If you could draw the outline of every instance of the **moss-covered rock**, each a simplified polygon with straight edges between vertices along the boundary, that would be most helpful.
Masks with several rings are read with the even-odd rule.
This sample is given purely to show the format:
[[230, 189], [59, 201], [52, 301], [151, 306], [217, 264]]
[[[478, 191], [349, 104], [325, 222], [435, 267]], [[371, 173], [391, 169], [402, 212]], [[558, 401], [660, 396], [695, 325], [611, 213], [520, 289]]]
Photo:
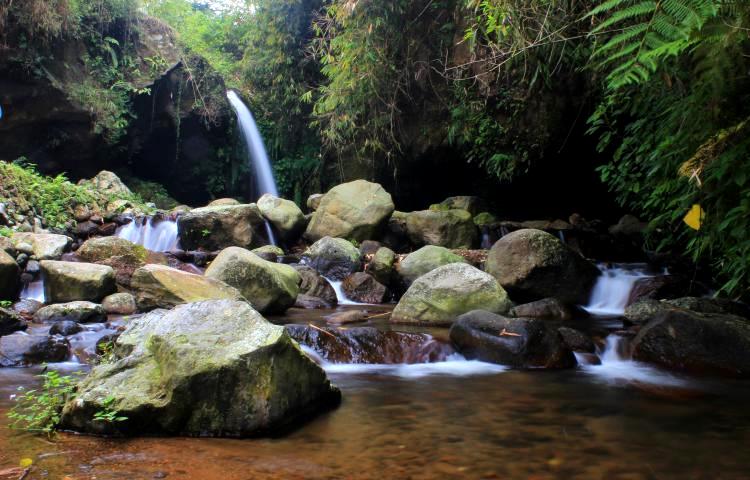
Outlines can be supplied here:
[[26, 330], [27, 326], [26, 322], [23, 319], [20, 314], [12, 310], [0, 308], [0, 336], [8, 335], [17, 331]]
[[350, 242], [342, 238], [323, 237], [308, 248], [303, 255], [304, 262], [322, 275], [333, 280], [343, 280], [346, 276], [359, 270], [361, 266], [360, 253], [358, 249]]
[[387, 287], [379, 282], [372, 276], [364, 272], [357, 272], [345, 278], [342, 284], [342, 288], [347, 298], [361, 303], [374, 304], [384, 303], [388, 299], [389, 293]]
[[459, 210], [463, 210], [469, 212], [473, 217], [485, 210], [486, 206], [484, 201], [480, 198], [475, 196], [455, 196], [448, 198], [439, 204], [431, 205], [430, 210], [438, 211]]
[[505, 313], [510, 309], [511, 303], [505, 291], [492, 276], [472, 266], [461, 263], [452, 263], [438, 268], [418, 278], [407, 291], [398, 304], [391, 317], [391, 322], [447, 326], [451, 325], [458, 316], [473, 310], [481, 309], [496, 313]]
[[211, 251], [216, 251], [232, 246], [237, 246], [250, 249], [267, 243], [260, 232], [265, 231], [265, 222], [256, 204], [247, 204], [245, 205], [232, 205], [207, 207], [195, 209], [182, 215], [178, 223], [178, 232], [182, 248], [188, 250], [203, 249]]
[[[116, 362], [95, 367], [79, 386], [77, 398], [65, 405], [62, 417], [62, 427], [89, 433], [156, 434], [202, 436], [246, 436], [269, 433], [309, 417], [322, 409], [337, 405], [341, 393], [329, 382], [324, 371], [303, 353], [282, 327], [270, 324], [246, 302], [219, 300], [182, 305], [170, 311], [158, 310], [132, 322], [115, 343]], [[93, 415], [104, 408], [104, 400], [112, 398], [110, 407], [128, 420], [121, 422], [96, 422]]]
[[102, 305], [86, 301], [75, 301], [71, 302], [49, 305], [38, 310], [34, 315], [34, 322], [39, 323], [52, 323], [66, 321], [70, 321], [78, 323], [101, 323], [106, 321], [106, 313]]
[[406, 225], [410, 240], [417, 245], [435, 245], [447, 248], [472, 248], [478, 241], [478, 231], [471, 214], [464, 210], [427, 210], [408, 213]]
[[0, 299], [5, 300], [15, 299], [19, 288], [20, 270], [14, 258], [7, 254], [4, 250], [0, 250]]
[[108, 295], [116, 291], [115, 276], [114, 270], [108, 266], [87, 263], [52, 261], [41, 261], [41, 270], [44, 281], [44, 288], [45, 298], [48, 303], [62, 303], [80, 300], [98, 302]]
[[[300, 276], [301, 280], [300, 285], [300, 296], [304, 295], [313, 299], [318, 299], [324, 303], [326, 307], [332, 307], [337, 305], [337, 296], [336, 292], [330, 283], [314, 269], [305, 265], [297, 265], [294, 267]], [[315, 304], [314, 300], [307, 299], [303, 298], [303, 303], [310, 304]]]
[[400, 262], [398, 271], [405, 285], [409, 286], [417, 279], [423, 275], [441, 266], [456, 263], [468, 263], [464, 258], [443, 247], [428, 245], [408, 255]]
[[241, 292], [221, 281], [199, 275], [189, 273], [166, 266], [149, 264], [136, 270], [131, 278], [131, 284], [139, 309], [148, 310], [155, 308], [170, 308], [180, 304], [217, 299], [228, 299], [237, 300], [242, 299]]
[[[48, 260], [59, 259], [69, 248], [71, 243], [71, 239], [65, 235], [16, 232], [11, 238], [16, 249], [23, 252], [31, 255], [38, 260]], [[27, 250], [27, 246], [31, 247], [30, 251]]]
[[300, 208], [292, 201], [279, 198], [269, 194], [265, 194], [257, 202], [259, 208], [262, 214], [273, 226], [285, 242], [291, 242], [296, 241], [306, 228], [306, 222], [304, 214]]
[[116, 293], [105, 297], [102, 301], [102, 306], [107, 313], [110, 314], [129, 315], [134, 314], [137, 310], [137, 306], [135, 298], [131, 293]]
[[79, 257], [85, 261], [93, 263], [100, 262], [115, 256], [130, 256], [142, 262], [146, 261], [149, 252], [142, 246], [131, 242], [125, 239], [117, 237], [101, 237], [87, 240], [76, 252]]
[[278, 258], [285, 255], [285, 253], [283, 249], [277, 246], [271, 245], [266, 245], [261, 247], [251, 250], [252, 252], [265, 260], [276, 262]]
[[253, 306], [257, 310], [262, 313], [282, 313], [293, 306], [299, 292], [300, 277], [296, 270], [291, 266], [268, 261], [249, 251], [238, 247], [231, 247], [222, 251], [206, 270], [205, 277], [216, 279], [236, 288]]
[[532, 301], [547, 298], [555, 298], [565, 303], [576, 304], [584, 304], [588, 299], [593, 285], [600, 272], [593, 264], [569, 248], [553, 235], [540, 230], [522, 229], [511, 233], [498, 240], [492, 248], [486, 262], [486, 271], [495, 277], [516, 301]]
[[393, 281], [395, 274], [395, 268], [396, 256], [394, 251], [386, 247], [380, 247], [375, 253], [367, 266], [367, 272], [375, 278], [380, 284], [388, 285]]
[[391, 195], [383, 189], [381, 185], [361, 180], [356, 180], [333, 188], [323, 197], [308, 226], [305, 235], [309, 240], [316, 241], [327, 236], [344, 238], [361, 242], [365, 240], [375, 238], [382, 230], [395, 208]]

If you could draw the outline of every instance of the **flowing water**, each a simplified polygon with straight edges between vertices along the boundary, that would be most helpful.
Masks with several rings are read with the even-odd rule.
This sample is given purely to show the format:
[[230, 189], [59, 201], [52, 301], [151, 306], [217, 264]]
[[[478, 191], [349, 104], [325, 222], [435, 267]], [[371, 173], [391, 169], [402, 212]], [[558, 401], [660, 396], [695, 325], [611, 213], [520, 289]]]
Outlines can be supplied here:
[[179, 248], [177, 220], [167, 218], [145, 217], [135, 218], [127, 224], [122, 226], [117, 230], [116, 235], [117, 236], [143, 246], [147, 249], [156, 252], [165, 252]]
[[[657, 276], [646, 264], [617, 264], [613, 265], [599, 265], [601, 273], [593, 289], [588, 306], [584, 307], [589, 313], [602, 316], [617, 316], [622, 315], [629, 302], [630, 295], [636, 283], [642, 279]], [[665, 275], [666, 271], [660, 274]]]
[[30, 282], [24, 286], [19, 296], [20, 299], [25, 300], [23, 299], [35, 300], [45, 304], [44, 283], [40, 276], [40, 279]]

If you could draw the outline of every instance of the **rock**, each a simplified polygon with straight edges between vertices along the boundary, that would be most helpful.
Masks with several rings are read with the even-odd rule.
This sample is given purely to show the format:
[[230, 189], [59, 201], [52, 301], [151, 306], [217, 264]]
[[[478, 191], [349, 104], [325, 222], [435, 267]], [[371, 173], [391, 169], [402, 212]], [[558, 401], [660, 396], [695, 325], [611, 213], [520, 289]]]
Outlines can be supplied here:
[[657, 364], [668, 368], [700, 374], [712, 374], [743, 378], [750, 378], [750, 322], [743, 318], [730, 315], [699, 313], [678, 309], [661, 311], [639, 331], [632, 344], [634, 359]]
[[689, 278], [677, 275], [661, 275], [659, 276], [641, 278], [636, 281], [630, 294], [629, 303], [633, 303], [643, 299], [654, 299], [658, 300], [679, 298], [689, 295], [700, 295], [709, 293], [699, 283], [691, 281]]
[[488, 212], [482, 212], [474, 216], [473, 220], [476, 226], [481, 228], [482, 227], [488, 227], [498, 223], [498, 219], [492, 214]]
[[331, 284], [322, 276], [317, 271], [310, 267], [305, 265], [297, 265], [293, 267], [300, 276], [301, 281], [299, 286], [300, 290], [300, 294], [305, 295], [319, 299], [325, 303], [327, 308], [337, 305], [337, 296], [335, 291]]
[[13, 304], [12, 310], [16, 313], [20, 315], [25, 319], [30, 320], [37, 311], [45, 305], [43, 303], [36, 300], [30, 299], [23, 299]]
[[391, 322], [444, 326], [451, 325], [459, 315], [481, 308], [497, 313], [506, 313], [512, 306], [505, 291], [493, 277], [467, 264], [455, 263], [440, 267], [422, 276], [415, 281], [400, 300], [391, 317]]
[[276, 197], [269, 194], [265, 194], [258, 200], [257, 204], [262, 214], [273, 226], [280, 235], [283, 242], [294, 242], [300, 237], [306, 226], [306, 221], [303, 212], [294, 202]]
[[64, 321], [72, 321], [78, 323], [103, 323], [107, 319], [105, 310], [101, 305], [85, 301], [75, 301], [72, 302], [48, 305], [38, 310], [34, 315], [34, 322], [39, 323], [52, 323]]
[[383, 189], [379, 184], [368, 182], [364, 180], [356, 180], [333, 188], [323, 197], [306, 230], [305, 237], [312, 241], [317, 241], [326, 236], [344, 238], [361, 242], [368, 239], [374, 239], [381, 232], [395, 208], [390, 194]]
[[29, 260], [26, 264], [25, 271], [30, 274], [35, 275], [39, 274], [41, 271], [41, 267], [39, 262], [35, 260]]
[[49, 331], [49, 335], [55, 335], [70, 336], [74, 335], [83, 331], [83, 327], [79, 324], [73, 321], [64, 320], [53, 324]]
[[300, 293], [297, 297], [295, 301], [294, 307], [302, 309], [325, 309], [332, 308], [332, 305], [320, 298]]
[[61, 362], [67, 360], [69, 356], [69, 345], [67, 341], [58, 337], [53, 337], [46, 335], [36, 335], [14, 334], [0, 337], [0, 367], [17, 367], [27, 365], [49, 362]]
[[366, 272], [373, 276], [378, 282], [384, 285], [388, 285], [393, 281], [395, 274], [395, 265], [396, 257], [394, 252], [390, 249], [386, 247], [381, 247], [376, 251], [371, 260], [366, 267]]
[[[274, 432], [302, 420], [323, 409], [335, 406], [340, 400], [340, 392], [328, 380], [324, 371], [304, 354], [283, 328], [269, 323], [245, 301], [218, 300], [181, 305], [170, 311], [158, 310], [131, 322], [115, 343], [115, 363], [96, 366], [79, 385], [77, 397], [65, 406], [62, 416], [62, 428], [91, 433], [104, 433], [242, 437]], [[122, 422], [98, 422], [93, 419], [95, 413], [102, 410], [105, 398], [113, 398], [109, 407], [128, 419]]]
[[575, 352], [588, 353], [594, 354], [596, 350], [594, 342], [589, 336], [577, 330], [566, 327], [560, 327], [557, 331], [565, 345], [571, 350]]
[[486, 210], [486, 204], [481, 198], [474, 196], [455, 196], [448, 198], [439, 204], [430, 206], [430, 210], [440, 211], [453, 210], [463, 210], [469, 212], [473, 217]]
[[149, 264], [136, 270], [133, 275], [131, 285], [139, 310], [149, 310], [155, 308], [171, 308], [180, 304], [210, 300], [222, 299], [241, 300], [243, 296], [237, 289], [228, 285], [221, 281], [160, 265], [153, 265]]
[[311, 194], [307, 200], [306, 205], [311, 212], [316, 211], [319, 207], [322, 200], [325, 194]]
[[731, 315], [738, 316], [750, 320], [750, 307], [743, 303], [733, 301], [728, 299], [716, 298], [692, 297], [684, 297], [665, 301], [665, 303], [678, 308], [687, 309], [695, 312], [702, 313]]
[[18, 253], [11, 239], [7, 237], [0, 235], [0, 251], [3, 251], [12, 257], [15, 257]]
[[109, 171], [103, 170], [90, 180], [84, 180], [78, 183], [81, 184], [88, 184], [95, 190], [107, 196], [119, 198], [131, 198], [133, 195], [132, 191], [125, 185], [117, 175]]
[[368, 312], [363, 310], [348, 310], [350, 311], [337, 312], [327, 317], [326, 318], [327, 323], [339, 325], [345, 325], [355, 323], [359, 323], [367, 321], [369, 316]]
[[567, 321], [573, 319], [573, 314], [572, 309], [565, 304], [554, 298], [547, 298], [537, 301], [517, 306], [510, 310], [510, 315], [516, 317], [537, 318], [558, 320]]
[[454, 249], [462, 248], [469, 249], [478, 243], [478, 231], [471, 214], [464, 210], [452, 210], [440, 211], [427, 210], [409, 213], [407, 219], [407, 229], [409, 237], [415, 245], [434, 245]]
[[16, 299], [20, 286], [20, 269], [14, 258], [3, 250], [0, 250], [0, 300]]
[[107, 314], [133, 315], [137, 310], [137, 307], [135, 297], [128, 293], [116, 293], [105, 297], [102, 301], [102, 306]]
[[87, 262], [94, 263], [100, 262], [116, 256], [129, 256], [133, 257], [139, 261], [144, 262], [148, 256], [148, 251], [143, 247], [120, 237], [102, 237], [100, 238], [92, 238], [83, 243], [76, 253], [83, 260]]
[[608, 230], [611, 235], [631, 237], [641, 237], [644, 233], [648, 226], [648, 223], [642, 222], [636, 217], [632, 215], [624, 215], [618, 222], [616, 225], [611, 226]]
[[457, 350], [467, 358], [519, 368], [569, 368], [576, 366], [576, 360], [570, 349], [565, 345], [555, 329], [542, 319], [506, 318], [487, 311], [473, 311], [459, 317], [450, 329], [450, 338]]
[[76, 233], [77, 237], [82, 238], [87, 238], [98, 233], [99, 227], [96, 223], [89, 221], [84, 222], [77, 223], [76, 229]]
[[182, 249], [193, 250], [200, 248], [210, 251], [221, 250], [231, 246], [235, 246], [251, 249], [267, 243], [259, 232], [265, 232], [265, 222], [258, 207], [254, 204], [247, 204], [199, 208], [183, 214], [178, 223], [178, 233]]
[[455, 351], [448, 344], [436, 341], [432, 336], [422, 333], [410, 333], [391, 331], [381, 331], [374, 327], [363, 326], [348, 328], [340, 328], [330, 327], [316, 328], [306, 325], [287, 325], [285, 328], [296, 341], [314, 350], [325, 360], [332, 363], [383, 364], [411, 364], [443, 361]]
[[511, 233], [498, 240], [490, 251], [486, 264], [486, 271], [495, 277], [516, 301], [531, 301], [547, 298], [555, 298], [567, 304], [584, 304], [588, 301], [592, 287], [600, 273], [596, 266], [571, 250], [551, 234], [539, 230], [523, 229]]
[[24, 233], [17, 232], [13, 234], [12, 240], [17, 250], [33, 255], [36, 260], [48, 260], [59, 259], [65, 251], [69, 248], [71, 241], [67, 236], [54, 234]]
[[280, 256], [281, 257], [285, 255], [284, 250], [279, 247], [271, 245], [267, 245], [252, 250], [252, 254], [253, 253], [267, 261], [276, 262]]
[[359, 250], [350, 242], [342, 238], [323, 237], [308, 248], [303, 257], [306, 264], [313, 268], [322, 275], [332, 280], [343, 280], [346, 276], [359, 270], [361, 266]]
[[375, 278], [368, 274], [363, 272], [357, 272], [345, 278], [341, 287], [348, 299], [361, 303], [376, 304], [384, 303], [388, 297], [388, 291], [387, 287], [378, 282]]
[[47, 303], [62, 303], [80, 300], [97, 302], [116, 290], [114, 270], [108, 266], [86, 263], [54, 261], [41, 261], [41, 266], [44, 283], [44, 295]]
[[115, 235], [119, 224], [113, 222], [109, 222], [103, 224], [98, 227], [97, 231], [97, 235], [104, 236], [106, 237]]
[[0, 336], [9, 335], [17, 331], [26, 330], [27, 326], [20, 314], [12, 310], [0, 308]]
[[428, 245], [406, 256], [399, 264], [398, 271], [405, 285], [409, 286], [417, 279], [423, 275], [441, 266], [456, 263], [468, 263], [464, 258], [443, 247]]
[[408, 213], [398, 211], [394, 211], [387, 224], [385, 234], [383, 237], [383, 244], [397, 252], [402, 252], [407, 251], [410, 247], [410, 243], [407, 226]]
[[290, 266], [264, 260], [250, 251], [237, 247], [231, 247], [222, 251], [206, 270], [205, 276], [225, 283], [236, 288], [260, 313], [282, 313], [295, 304], [299, 290], [298, 284], [302, 281], [296, 270]]
[[218, 199], [214, 200], [208, 204], [209, 207], [222, 206], [232, 206], [239, 205], [242, 203], [241, 202], [235, 199], [231, 198], [221, 198], [223, 199]]

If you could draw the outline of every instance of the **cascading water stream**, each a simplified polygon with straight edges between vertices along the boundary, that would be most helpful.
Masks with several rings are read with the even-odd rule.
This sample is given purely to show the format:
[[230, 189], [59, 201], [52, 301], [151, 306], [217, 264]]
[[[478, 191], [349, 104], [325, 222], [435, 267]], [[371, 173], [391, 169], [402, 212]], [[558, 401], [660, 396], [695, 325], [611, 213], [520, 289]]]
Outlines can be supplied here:
[[116, 233], [116, 236], [127, 240], [144, 247], [148, 250], [156, 252], [164, 252], [178, 248], [179, 244], [178, 239], [178, 234], [177, 221], [170, 219], [157, 219], [153, 217], [143, 217], [141, 218], [135, 218], [129, 223], [119, 228]]
[[[253, 175], [255, 182], [253, 191], [257, 199], [266, 193], [278, 197], [278, 189], [273, 174], [271, 165], [262, 137], [252, 113], [235, 91], [229, 90], [226, 95], [237, 116], [238, 121], [248, 152], [248, 163]], [[266, 222], [266, 229], [269, 242], [273, 245], [277, 245], [270, 223]]]
[[648, 272], [648, 266], [644, 264], [633, 264], [631, 265], [616, 265], [612, 266], [600, 265], [601, 273], [593, 289], [588, 306], [584, 306], [585, 310], [594, 315], [607, 316], [621, 316], [628, 304], [632, 291], [638, 280], [655, 276]]
[[30, 282], [24, 286], [19, 296], [20, 300], [35, 300], [45, 304], [44, 284], [41, 278], [38, 280]]

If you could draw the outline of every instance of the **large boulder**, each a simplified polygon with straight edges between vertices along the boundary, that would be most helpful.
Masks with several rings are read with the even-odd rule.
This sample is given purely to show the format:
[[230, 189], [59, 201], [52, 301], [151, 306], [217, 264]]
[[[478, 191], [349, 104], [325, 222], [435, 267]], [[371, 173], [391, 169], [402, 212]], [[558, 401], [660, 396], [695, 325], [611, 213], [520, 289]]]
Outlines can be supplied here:
[[342, 284], [342, 288], [347, 298], [360, 303], [377, 304], [384, 303], [388, 298], [388, 291], [387, 287], [380, 283], [372, 276], [364, 272], [357, 272], [345, 278]]
[[53, 261], [41, 261], [41, 268], [44, 281], [44, 295], [47, 303], [62, 303], [80, 300], [98, 302], [108, 295], [116, 291], [115, 276], [114, 270], [108, 266], [88, 263]]
[[632, 343], [633, 359], [658, 364], [669, 368], [702, 374], [714, 374], [744, 378], [750, 378], [750, 321], [737, 316], [708, 313], [699, 313], [677, 308], [660, 310], [639, 332]]
[[477, 244], [479, 234], [471, 214], [464, 210], [446, 210], [440, 211], [427, 210], [408, 213], [406, 226], [410, 240], [417, 245], [435, 245], [453, 249], [465, 248], [469, 249]]
[[292, 266], [267, 261], [247, 250], [237, 247], [231, 247], [222, 251], [206, 270], [205, 276], [225, 283], [236, 288], [260, 313], [282, 313], [293, 306], [299, 292], [300, 276]]
[[[114, 344], [114, 363], [96, 366], [80, 384], [77, 396], [63, 409], [62, 424], [64, 428], [96, 434], [120, 433], [128, 435], [145, 434], [241, 437], [273, 432], [296, 422], [307, 419], [314, 413], [337, 404], [341, 393], [329, 382], [324, 371], [303, 353], [282, 327], [269, 323], [245, 301], [218, 300], [181, 305], [170, 311], [158, 310], [131, 322]], [[97, 422], [93, 415], [105, 408], [104, 402], [126, 420], [119, 422]]]
[[574, 311], [567, 305], [554, 298], [548, 298], [516, 306], [510, 311], [510, 315], [515, 317], [536, 318], [567, 321], [572, 319], [574, 315]]
[[558, 239], [550, 234], [540, 230], [522, 229], [511, 233], [498, 240], [492, 248], [486, 261], [486, 271], [495, 277], [516, 301], [531, 301], [547, 298], [555, 298], [565, 303], [576, 304], [585, 304], [589, 298], [592, 287], [600, 273], [596, 266], [570, 249]]
[[102, 170], [94, 177], [89, 180], [83, 180], [78, 183], [80, 184], [84, 184], [89, 186], [96, 191], [101, 193], [109, 197], [126, 199], [133, 197], [133, 193], [121, 180], [117, 175], [110, 171]]
[[137, 310], [137, 306], [135, 298], [131, 293], [116, 293], [105, 297], [102, 301], [102, 306], [107, 313], [110, 314], [129, 315], [134, 314]]
[[27, 326], [26, 322], [23, 319], [20, 314], [12, 310], [0, 308], [0, 336], [9, 335], [17, 331], [26, 330]]
[[106, 313], [104, 309], [101, 305], [86, 301], [75, 301], [66, 303], [56, 304], [46, 306], [38, 310], [34, 315], [34, 322], [39, 323], [50, 323], [66, 321], [72, 321], [78, 323], [101, 323], [106, 321]]
[[267, 242], [259, 232], [265, 232], [265, 222], [256, 204], [246, 204], [244, 205], [234, 205], [207, 207], [195, 209], [181, 216], [178, 225], [178, 234], [180, 239], [181, 247], [186, 250], [193, 250], [201, 248], [211, 251], [216, 251], [232, 246], [237, 246], [250, 249], [261, 246]]
[[396, 256], [394, 251], [386, 247], [379, 247], [376, 251], [369, 262], [366, 267], [366, 271], [382, 284], [389, 285], [393, 280], [395, 276], [395, 270]]
[[148, 310], [155, 308], [170, 308], [182, 304], [207, 300], [224, 299], [239, 300], [243, 297], [238, 290], [221, 281], [199, 275], [186, 272], [166, 266], [149, 264], [136, 270], [133, 275], [131, 284], [139, 309]]
[[68, 359], [70, 352], [70, 347], [67, 341], [63, 339], [46, 335], [14, 334], [0, 337], [0, 367], [13, 367], [50, 362], [61, 362]]
[[391, 322], [443, 326], [451, 325], [457, 317], [472, 310], [483, 309], [496, 313], [505, 313], [511, 308], [511, 303], [505, 291], [492, 276], [470, 265], [459, 263], [455, 263], [440, 267], [422, 276], [415, 281], [400, 300], [391, 317]]
[[350, 242], [342, 238], [323, 237], [308, 248], [303, 255], [304, 262], [324, 276], [333, 280], [343, 280], [346, 276], [359, 270], [361, 266], [360, 253], [358, 249]]
[[450, 329], [450, 339], [458, 351], [468, 358], [520, 368], [568, 368], [576, 365], [576, 360], [572, 352], [563, 341], [557, 330], [541, 319], [507, 318], [485, 311], [473, 311], [459, 317]]
[[14, 247], [21, 252], [31, 255], [38, 260], [48, 260], [59, 259], [70, 246], [72, 240], [68, 237], [63, 235], [51, 234], [17, 232], [13, 234], [12, 239]]
[[7, 254], [4, 250], [0, 250], [0, 300], [8, 300], [16, 298], [19, 289], [20, 281], [20, 270], [14, 258]]
[[148, 255], [148, 251], [142, 246], [122, 238], [112, 236], [106, 237], [92, 238], [83, 243], [76, 253], [81, 259], [87, 262], [96, 263], [104, 261], [112, 257], [131, 256], [141, 261], [145, 261]]
[[469, 263], [462, 257], [455, 254], [446, 248], [432, 245], [428, 245], [406, 256], [399, 264], [398, 271], [405, 285], [409, 286], [417, 279], [423, 275], [441, 266], [456, 263]]
[[359, 179], [333, 188], [322, 198], [307, 228], [305, 235], [309, 240], [316, 241], [327, 236], [344, 238], [359, 241], [375, 238], [385, 225], [395, 208], [391, 195], [378, 184]]
[[[300, 295], [304, 295], [308, 297], [320, 299], [328, 307], [337, 306], [337, 295], [335, 290], [331, 284], [313, 268], [305, 265], [296, 265], [294, 268], [300, 276], [300, 286], [299, 284]], [[313, 301], [305, 298], [301, 300], [309, 306]]]
[[262, 214], [274, 227], [284, 241], [289, 242], [297, 240], [304, 230], [306, 225], [305, 216], [301, 209], [292, 201], [279, 198], [269, 194], [265, 194], [258, 200], [257, 204]]
[[628, 306], [625, 310], [623, 315], [626, 321], [635, 325], [643, 325], [654, 319], [657, 315], [665, 311], [684, 310], [699, 313], [730, 315], [744, 318], [750, 321], [750, 308], [744, 304], [726, 299], [693, 297], [685, 297], [668, 300], [643, 299]]

